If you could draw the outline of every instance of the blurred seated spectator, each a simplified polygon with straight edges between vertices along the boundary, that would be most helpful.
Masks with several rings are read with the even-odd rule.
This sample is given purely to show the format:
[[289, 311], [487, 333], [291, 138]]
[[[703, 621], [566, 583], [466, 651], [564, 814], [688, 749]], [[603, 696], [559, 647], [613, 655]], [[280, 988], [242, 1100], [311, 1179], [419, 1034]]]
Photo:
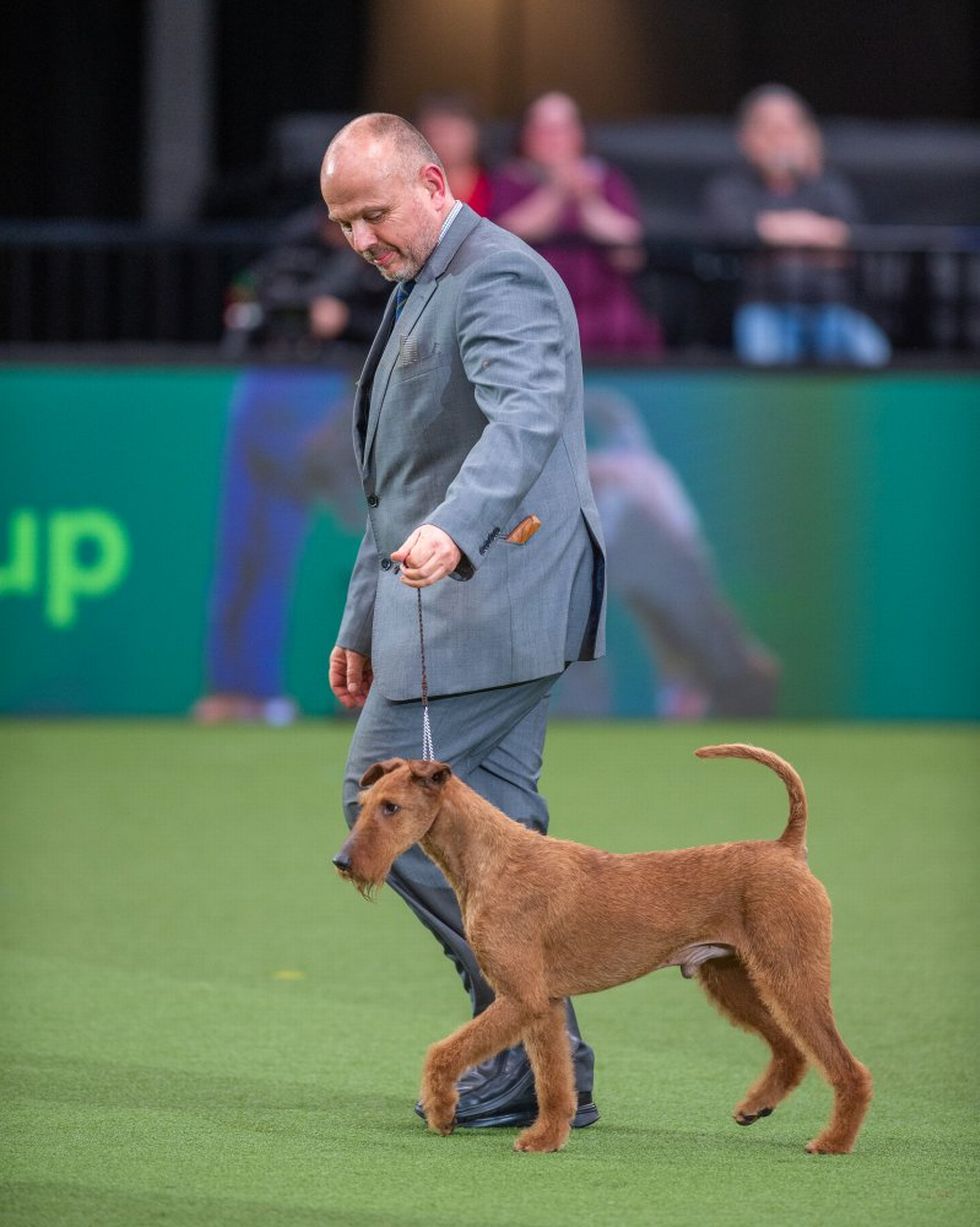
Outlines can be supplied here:
[[266, 356], [289, 359], [314, 359], [336, 341], [366, 347], [372, 340], [391, 289], [378, 279], [374, 270], [350, 249], [338, 226], [330, 221], [322, 204], [292, 217], [285, 225], [278, 243], [237, 278], [230, 290], [224, 318], [224, 349], [235, 357], [261, 353]]
[[[297, 370], [266, 362], [244, 367], [235, 382], [230, 407], [223, 473], [219, 529], [210, 599], [204, 693], [194, 706], [192, 717], [202, 725], [246, 720], [285, 725], [296, 717], [296, 705], [284, 689], [289, 604], [294, 570], [301, 553], [328, 454], [344, 457], [351, 474], [348, 408], [352, 393], [344, 362]], [[326, 355], [338, 358], [337, 341], [365, 349], [375, 334], [391, 288], [353, 251], [321, 205], [291, 218], [283, 229], [280, 243], [246, 270], [233, 284], [225, 312], [225, 349], [238, 358], [262, 357], [287, 362]], [[361, 355], [350, 355], [357, 366]]]
[[[193, 707], [193, 720], [202, 724], [249, 721], [286, 725], [296, 716], [296, 704], [287, 692], [287, 651], [289, 612], [294, 578], [329, 455], [345, 458], [352, 483], [357, 480], [350, 462], [349, 411], [352, 393], [350, 377], [338, 366], [265, 363], [243, 368], [234, 380], [228, 414], [217, 534], [209, 603], [203, 695]], [[349, 516], [350, 495], [341, 489], [333, 500], [340, 514]]]
[[643, 264], [641, 219], [633, 189], [622, 173], [586, 151], [586, 137], [578, 106], [569, 96], [552, 91], [531, 102], [520, 125], [517, 157], [503, 166], [492, 178], [492, 218], [533, 245], [557, 270], [569, 290], [577, 312], [585, 357], [640, 355], [655, 356], [662, 352], [663, 342], [659, 322], [647, 315], [632, 285], [631, 276]]
[[416, 108], [415, 124], [441, 159], [454, 197], [466, 204], [481, 216], [487, 216], [490, 209], [490, 179], [480, 157], [480, 131], [474, 110], [464, 97], [456, 95], [432, 96], [423, 99]]
[[788, 364], [804, 361], [879, 366], [890, 360], [890, 343], [879, 326], [852, 306], [852, 259], [847, 253], [852, 225], [861, 220], [860, 207], [852, 188], [840, 175], [825, 168], [822, 141], [814, 115], [803, 99], [787, 86], [774, 84], [759, 86], [745, 97], [737, 110], [737, 138], [746, 165], [715, 178], [707, 187], [704, 218], [714, 237], [735, 243], [770, 249], [765, 254], [745, 255], [741, 300], [733, 320], [734, 345], [739, 359], [752, 364]]

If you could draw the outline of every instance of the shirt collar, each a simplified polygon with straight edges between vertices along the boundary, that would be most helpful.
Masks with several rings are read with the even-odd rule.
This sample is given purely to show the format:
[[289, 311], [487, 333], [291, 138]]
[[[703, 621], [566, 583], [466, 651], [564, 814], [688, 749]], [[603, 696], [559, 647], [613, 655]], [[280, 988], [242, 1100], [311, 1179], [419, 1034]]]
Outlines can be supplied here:
[[[441, 226], [435, 245], [426, 260], [426, 265], [447, 233], [451, 225], [461, 211], [464, 202], [457, 200], [445, 218]], [[420, 269], [413, 280], [417, 281], [423, 269]]]
[[462, 201], [457, 200], [443, 222], [438, 236], [436, 246], [442, 241], [449, 228], [462, 208]]

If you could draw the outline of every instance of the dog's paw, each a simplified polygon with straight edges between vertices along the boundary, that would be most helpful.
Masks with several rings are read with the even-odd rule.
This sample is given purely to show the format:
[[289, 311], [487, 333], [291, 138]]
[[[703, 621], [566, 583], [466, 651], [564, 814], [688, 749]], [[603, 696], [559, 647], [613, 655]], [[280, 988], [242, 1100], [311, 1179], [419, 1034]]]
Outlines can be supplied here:
[[819, 1154], [823, 1155], [836, 1154], [846, 1154], [851, 1152], [851, 1146], [836, 1142], [832, 1139], [826, 1139], [821, 1136], [811, 1140], [805, 1145], [805, 1152], [809, 1154]]
[[455, 1129], [455, 1103], [431, 1104], [423, 1104], [428, 1128], [444, 1136], [449, 1136]]
[[553, 1125], [536, 1123], [526, 1129], [519, 1135], [514, 1144], [514, 1151], [529, 1153], [548, 1153], [557, 1151], [563, 1148], [567, 1141], [570, 1133], [570, 1128], [567, 1124]]
[[442, 1137], [451, 1135], [455, 1127], [455, 1115], [453, 1110], [439, 1112], [427, 1107], [425, 1111], [426, 1124], [430, 1130], [439, 1133]]
[[447, 1097], [423, 1096], [422, 1101], [422, 1108], [425, 1120], [429, 1129], [444, 1136], [449, 1136], [454, 1130], [456, 1122], [455, 1117], [457, 1098], [455, 1094]]
[[734, 1119], [736, 1123], [742, 1126], [749, 1126], [759, 1119], [770, 1116], [773, 1113], [774, 1109], [770, 1107], [765, 1107], [752, 1112], [748, 1112], [741, 1109], [737, 1109], [734, 1114]]

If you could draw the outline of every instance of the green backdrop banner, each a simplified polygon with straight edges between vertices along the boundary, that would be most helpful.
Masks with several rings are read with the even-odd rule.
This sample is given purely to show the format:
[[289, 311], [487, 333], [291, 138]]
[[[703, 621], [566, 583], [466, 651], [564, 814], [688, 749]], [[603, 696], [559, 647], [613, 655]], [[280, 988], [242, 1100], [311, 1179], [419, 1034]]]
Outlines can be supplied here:
[[[558, 710], [630, 715], [704, 710], [712, 692], [710, 653], [722, 641], [702, 615], [712, 603], [737, 648], [779, 663], [778, 713], [784, 716], [965, 719], [980, 716], [980, 556], [975, 535], [980, 518], [980, 375], [602, 371], [590, 372], [588, 424], [595, 486], [610, 543], [610, 653], [604, 665], [566, 678]], [[364, 514], [349, 459], [349, 377], [341, 371], [7, 366], [0, 374], [0, 708], [19, 713], [182, 713], [208, 690], [228, 689], [235, 668], [257, 671], [256, 688], [291, 694], [307, 713], [332, 710], [325, 671]]]

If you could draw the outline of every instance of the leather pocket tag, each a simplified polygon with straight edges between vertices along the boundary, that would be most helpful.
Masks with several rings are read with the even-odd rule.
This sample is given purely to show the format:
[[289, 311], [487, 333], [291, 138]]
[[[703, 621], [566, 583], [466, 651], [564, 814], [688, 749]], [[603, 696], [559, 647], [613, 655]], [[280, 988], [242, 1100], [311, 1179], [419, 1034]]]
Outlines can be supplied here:
[[524, 544], [536, 533], [541, 526], [541, 521], [535, 514], [530, 514], [520, 521], [505, 537], [505, 541], [514, 544]]

